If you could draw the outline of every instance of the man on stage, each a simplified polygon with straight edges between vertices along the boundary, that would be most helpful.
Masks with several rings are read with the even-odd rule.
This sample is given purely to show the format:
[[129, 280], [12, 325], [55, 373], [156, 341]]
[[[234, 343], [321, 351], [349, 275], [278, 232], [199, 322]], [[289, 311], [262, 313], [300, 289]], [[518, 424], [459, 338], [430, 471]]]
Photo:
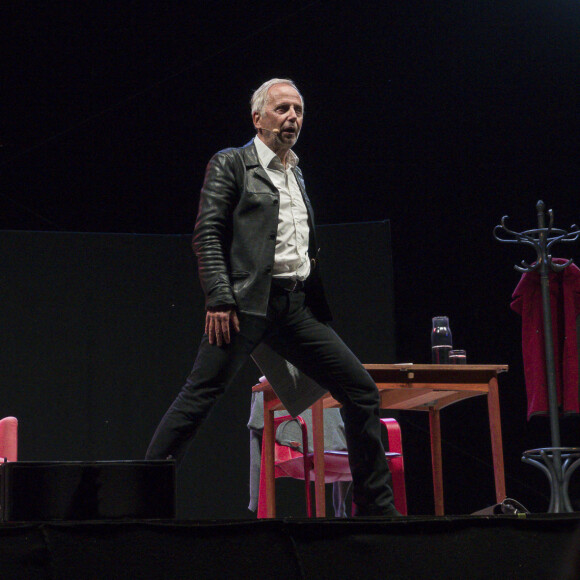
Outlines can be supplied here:
[[251, 101], [252, 117], [257, 136], [244, 147], [227, 149], [216, 154], [209, 162], [201, 194], [193, 244], [198, 260], [200, 281], [206, 298], [206, 317], [205, 330], [193, 369], [184, 386], [158, 426], [147, 452], [147, 459], [173, 458], [179, 463], [195, 433], [218, 399], [232, 383], [256, 346], [263, 342], [331, 393], [342, 405], [353, 485], [355, 516], [396, 516], [390, 484], [391, 477], [381, 441], [378, 391], [372, 379], [355, 356], [327, 324], [330, 314], [319, 275], [313, 215], [296, 155], [292, 150], [302, 127], [304, 112], [303, 100], [292, 80], [272, 78], [255, 91]]

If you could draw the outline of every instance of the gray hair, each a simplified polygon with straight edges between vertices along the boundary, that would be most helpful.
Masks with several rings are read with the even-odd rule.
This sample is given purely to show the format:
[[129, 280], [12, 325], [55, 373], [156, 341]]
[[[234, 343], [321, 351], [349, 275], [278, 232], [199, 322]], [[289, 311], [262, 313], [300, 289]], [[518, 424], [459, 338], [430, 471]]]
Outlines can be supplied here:
[[292, 80], [288, 79], [274, 78], [263, 83], [253, 94], [250, 102], [252, 115], [255, 112], [262, 114], [268, 101], [268, 92], [271, 87], [278, 84], [286, 84], [292, 86], [298, 93], [304, 105], [304, 100], [298, 89]]

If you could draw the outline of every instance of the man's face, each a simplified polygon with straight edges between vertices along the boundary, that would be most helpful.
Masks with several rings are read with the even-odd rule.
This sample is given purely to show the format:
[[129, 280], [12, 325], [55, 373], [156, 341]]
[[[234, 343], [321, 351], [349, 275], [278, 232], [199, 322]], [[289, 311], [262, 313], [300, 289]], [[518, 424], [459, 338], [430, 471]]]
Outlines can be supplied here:
[[[285, 84], [276, 84], [269, 89], [267, 102], [262, 113], [254, 112], [253, 117], [254, 124], [260, 137], [274, 152], [280, 149], [289, 150], [296, 142], [302, 126], [303, 118], [303, 107], [302, 100], [298, 92], [292, 86]], [[272, 132], [276, 129], [280, 132]]]

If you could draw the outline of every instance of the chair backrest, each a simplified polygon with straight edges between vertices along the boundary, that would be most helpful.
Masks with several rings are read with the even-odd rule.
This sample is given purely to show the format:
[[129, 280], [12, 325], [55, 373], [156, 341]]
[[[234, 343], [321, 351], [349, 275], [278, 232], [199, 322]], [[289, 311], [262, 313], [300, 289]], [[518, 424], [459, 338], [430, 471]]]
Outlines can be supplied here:
[[17, 461], [18, 437], [18, 420], [14, 417], [7, 417], [0, 420], [0, 461], [6, 460], [12, 462]]

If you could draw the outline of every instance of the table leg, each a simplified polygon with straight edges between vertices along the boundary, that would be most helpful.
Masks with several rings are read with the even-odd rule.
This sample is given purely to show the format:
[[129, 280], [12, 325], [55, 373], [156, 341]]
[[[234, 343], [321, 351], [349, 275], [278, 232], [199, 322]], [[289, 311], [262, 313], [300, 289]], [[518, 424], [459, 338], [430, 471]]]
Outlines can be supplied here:
[[444, 515], [444, 498], [443, 487], [442, 464], [441, 439], [440, 418], [440, 411], [431, 406], [429, 409], [430, 431], [432, 466], [434, 495], [435, 511], [435, 515]]
[[323, 409], [322, 400], [318, 400], [312, 407], [313, 444], [314, 450], [315, 493], [316, 517], [325, 517], [326, 504], [325, 495], [325, 481], [324, 476], [325, 472], [324, 455], [324, 438]]
[[265, 409], [264, 414], [264, 429], [263, 433], [264, 441], [265, 466], [266, 476], [266, 518], [274, 518], [276, 514], [275, 483], [274, 446], [275, 439], [274, 422], [274, 416], [272, 411]]
[[496, 496], [497, 503], [501, 503], [506, 497], [506, 493], [503, 452], [500, 410], [499, 403], [498, 382], [496, 376], [489, 381], [488, 404], [488, 408], [493, 461]]

